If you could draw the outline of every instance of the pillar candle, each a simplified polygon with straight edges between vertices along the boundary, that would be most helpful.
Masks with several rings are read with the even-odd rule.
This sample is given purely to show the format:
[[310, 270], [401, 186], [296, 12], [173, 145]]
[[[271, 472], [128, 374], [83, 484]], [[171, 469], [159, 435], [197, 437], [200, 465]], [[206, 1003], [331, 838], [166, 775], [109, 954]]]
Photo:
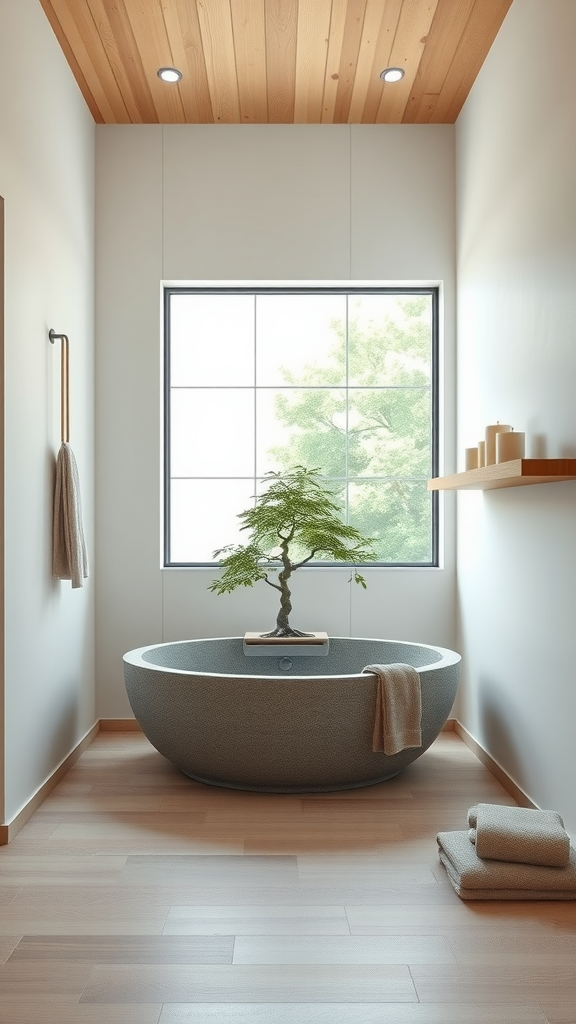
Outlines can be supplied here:
[[496, 464], [496, 434], [503, 432], [510, 432], [512, 429], [511, 425], [498, 423], [485, 427], [485, 462], [486, 466]]
[[478, 468], [478, 446], [473, 448], [465, 448], [465, 469], [466, 471]]
[[478, 442], [478, 467], [480, 468], [486, 466], [485, 453], [485, 441], [483, 440]]
[[525, 450], [525, 432], [516, 432], [512, 429], [510, 432], [498, 433], [496, 436], [496, 459], [497, 463], [501, 463], [524, 458]]

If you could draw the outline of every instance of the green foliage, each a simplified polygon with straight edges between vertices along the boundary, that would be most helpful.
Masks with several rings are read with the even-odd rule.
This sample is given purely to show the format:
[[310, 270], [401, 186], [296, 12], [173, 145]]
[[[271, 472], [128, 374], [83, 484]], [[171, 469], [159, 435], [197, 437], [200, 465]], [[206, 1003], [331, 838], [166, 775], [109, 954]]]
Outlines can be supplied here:
[[[268, 488], [257, 497], [255, 506], [237, 515], [242, 523], [241, 529], [250, 531], [250, 542], [245, 545], [231, 545], [214, 552], [214, 557], [219, 559], [225, 571], [220, 579], [213, 581], [209, 589], [219, 594], [230, 592], [240, 586], [250, 586], [277, 570], [286, 544], [299, 553], [290, 564], [292, 572], [308, 562], [322, 555], [330, 560], [351, 563], [361, 563], [375, 559], [370, 543], [356, 528], [342, 522], [339, 508], [332, 499], [332, 493], [318, 481], [318, 469], [311, 470], [296, 465], [288, 473], [271, 472], [265, 475], [271, 482]], [[356, 573], [356, 582], [362, 582], [362, 577]]]
[[267, 573], [263, 567], [266, 561], [260, 550], [253, 543], [245, 546], [235, 546], [231, 545], [214, 552], [214, 557], [220, 560], [221, 564], [226, 570], [221, 579], [213, 581], [209, 589], [219, 594], [229, 593], [241, 586], [250, 587], [262, 579], [266, 579]]
[[[395, 563], [428, 561], [431, 556], [431, 503], [425, 480], [431, 475], [430, 297], [426, 295], [399, 296], [394, 307], [376, 321], [361, 320], [361, 306], [351, 307], [348, 325], [348, 399], [343, 384], [346, 379], [346, 324], [333, 321], [334, 344], [327, 360], [320, 366], [314, 362], [304, 366], [298, 375], [284, 370], [284, 380], [291, 390], [280, 391], [276, 399], [276, 418], [290, 430], [288, 444], [269, 449], [269, 456], [282, 469], [297, 460], [306, 466], [321, 461], [324, 476], [332, 480], [332, 499], [347, 508], [348, 520], [364, 535], [372, 536], [378, 561]], [[345, 476], [352, 479], [346, 494]]]
[[[287, 582], [293, 572], [312, 560], [321, 557], [334, 561], [354, 564], [373, 560], [375, 555], [370, 542], [354, 527], [343, 522], [332, 494], [318, 479], [319, 469], [310, 470], [298, 464], [285, 473], [271, 472], [266, 475], [270, 485], [256, 499], [255, 506], [240, 513], [241, 529], [249, 531], [250, 541], [245, 545], [231, 545], [214, 552], [214, 557], [220, 559], [224, 572], [220, 578], [213, 581], [209, 589], [218, 594], [230, 593], [240, 586], [252, 586], [261, 579], [281, 592], [281, 609], [277, 625], [285, 636], [288, 632], [288, 615], [291, 610], [290, 595]], [[366, 583], [361, 574], [354, 570], [352, 579], [364, 587]], [[277, 573], [277, 582], [271, 582], [270, 573]]]

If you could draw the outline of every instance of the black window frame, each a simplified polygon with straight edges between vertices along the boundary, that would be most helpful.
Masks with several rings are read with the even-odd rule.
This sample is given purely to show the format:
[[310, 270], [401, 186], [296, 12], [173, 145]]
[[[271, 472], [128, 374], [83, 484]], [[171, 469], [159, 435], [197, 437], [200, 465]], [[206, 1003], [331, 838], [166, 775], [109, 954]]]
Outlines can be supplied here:
[[[382, 294], [407, 295], [430, 295], [431, 302], [431, 477], [439, 477], [440, 395], [439, 365], [440, 361], [440, 285], [367, 286], [327, 286], [317, 285], [276, 286], [176, 285], [172, 284], [163, 286], [163, 475], [163, 539], [162, 568], [214, 569], [219, 562], [185, 562], [167, 560], [170, 549], [171, 482], [170, 464], [171, 438], [170, 398], [171, 382], [170, 347], [170, 298], [176, 294], [251, 294], [277, 295], [286, 294], [328, 294], [359, 295]], [[435, 489], [431, 494], [431, 560], [427, 562], [388, 562], [372, 561], [360, 564], [365, 568], [417, 569], [439, 568], [439, 530], [439, 493]], [[347, 563], [319, 560], [302, 567], [306, 569], [346, 567]]]

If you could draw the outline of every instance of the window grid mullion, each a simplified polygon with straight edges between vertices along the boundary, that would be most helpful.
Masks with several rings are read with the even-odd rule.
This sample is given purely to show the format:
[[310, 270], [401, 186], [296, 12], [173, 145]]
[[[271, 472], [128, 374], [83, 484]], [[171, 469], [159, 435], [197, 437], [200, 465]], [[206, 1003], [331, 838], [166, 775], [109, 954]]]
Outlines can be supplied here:
[[345, 473], [346, 477], [345, 492], [345, 521], [349, 526], [350, 516], [350, 509], [349, 492], [350, 488], [349, 473], [349, 296], [346, 294], [345, 307], [346, 312], [345, 341], [345, 394], [346, 410], [345, 427], [346, 431], [345, 452]]
[[258, 434], [257, 381], [257, 334], [258, 322], [257, 295], [254, 293], [253, 316], [254, 329], [253, 336], [253, 385], [254, 391], [253, 395], [254, 425], [253, 443], [254, 447], [253, 454], [253, 464], [254, 478], [253, 482], [254, 498], [254, 504], [256, 504], [257, 486], [257, 452], [258, 448], [257, 444]]

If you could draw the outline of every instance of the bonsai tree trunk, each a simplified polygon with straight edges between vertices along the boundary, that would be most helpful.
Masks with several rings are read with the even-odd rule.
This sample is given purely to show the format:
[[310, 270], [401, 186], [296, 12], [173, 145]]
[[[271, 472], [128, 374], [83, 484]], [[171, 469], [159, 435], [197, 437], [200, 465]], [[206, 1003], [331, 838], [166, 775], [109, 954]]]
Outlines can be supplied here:
[[292, 628], [289, 624], [289, 616], [292, 610], [291, 597], [291, 592], [288, 586], [288, 581], [294, 569], [288, 555], [288, 547], [291, 536], [281, 542], [281, 557], [283, 568], [278, 575], [278, 585], [274, 585], [280, 592], [280, 609], [278, 613], [275, 630], [261, 636], [266, 637], [305, 637], [313, 635]]
[[280, 608], [277, 617], [275, 634], [282, 636], [298, 635], [291, 629], [289, 623], [289, 616], [292, 610], [291, 597], [291, 592], [288, 586], [285, 572], [281, 571], [278, 578], [281, 587]]

